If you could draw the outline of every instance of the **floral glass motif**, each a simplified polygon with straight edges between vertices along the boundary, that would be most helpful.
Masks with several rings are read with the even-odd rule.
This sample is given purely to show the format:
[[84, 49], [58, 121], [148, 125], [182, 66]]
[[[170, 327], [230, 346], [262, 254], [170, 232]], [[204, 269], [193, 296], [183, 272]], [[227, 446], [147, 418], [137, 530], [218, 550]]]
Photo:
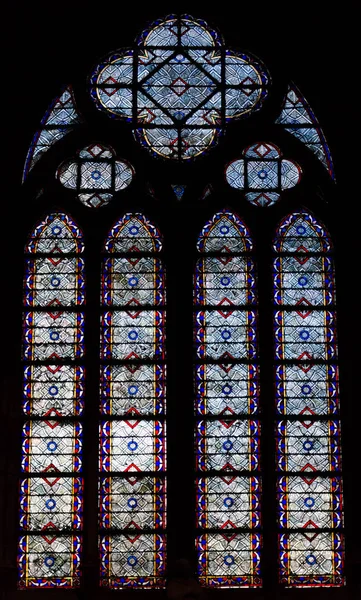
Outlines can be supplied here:
[[324, 166], [333, 180], [335, 180], [334, 168], [331, 153], [325, 137], [317, 119], [314, 113], [304, 97], [295, 85], [291, 83], [288, 88], [287, 94], [284, 100], [280, 116], [277, 118], [276, 123], [284, 126], [285, 130], [295, 136], [309, 148], [316, 156]]
[[274, 262], [275, 348], [276, 403], [278, 416], [276, 435], [277, 443], [277, 467], [278, 477], [280, 581], [288, 587], [340, 586], [345, 583], [344, 570], [343, 501], [342, 488], [339, 404], [334, 275], [331, 242], [323, 226], [307, 211], [299, 211], [287, 216], [279, 226], [274, 244], [276, 255]]
[[248, 147], [242, 152], [243, 159], [233, 161], [227, 166], [225, 174], [227, 182], [234, 188], [244, 190], [246, 199], [251, 203], [257, 206], [267, 207], [273, 205], [279, 200], [281, 190], [292, 188], [300, 181], [301, 175], [301, 168], [293, 161], [287, 160], [282, 158], [282, 153], [278, 147], [271, 143], [259, 142]]
[[165, 402], [166, 368], [165, 361], [165, 291], [164, 270], [161, 257], [162, 243], [158, 230], [141, 213], [127, 213], [111, 230], [106, 241], [102, 267], [101, 300], [103, 308], [101, 327], [101, 366], [100, 483], [99, 513], [100, 527], [101, 585], [113, 588], [161, 588], [165, 586], [166, 471]]
[[62, 94], [53, 101], [44, 116], [41, 122], [40, 129], [36, 132], [29, 148], [24, 168], [23, 177], [23, 182], [27, 178], [28, 174], [41, 157], [58, 141], [74, 129], [77, 125], [81, 123], [82, 119], [76, 107], [72, 86], [68, 85], [65, 89]]
[[134, 172], [133, 167], [126, 161], [116, 159], [115, 151], [109, 146], [97, 143], [93, 143], [79, 151], [76, 158], [63, 162], [58, 169], [56, 175], [59, 180], [65, 187], [76, 190], [78, 199], [85, 205], [91, 208], [96, 208], [106, 205], [113, 198], [114, 192], [124, 189], [129, 186], [133, 178]]
[[261, 484], [259, 458], [260, 426], [258, 415], [259, 387], [255, 269], [252, 254], [253, 246], [248, 229], [237, 215], [223, 210], [215, 215], [202, 230], [197, 246], [199, 255], [196, 265], [194, 285], [195, 319], [194, 331], [195, 342], [196, 488], [198, 574], [202, 585], [213, 587], [261, 587], [260, 558], [261, 545], [260, 522], [260, 504]]
[[159, 20], [141, 34], [133, 50], [122, 50], [107, 57], [97, 66], [90, 79], [92, 97], [98, 108], [107, 112], [109, 116], [121, 118], [131, 122], [136, 139], [154, 155], [180, 160], [186, 160], [200, 155], [214, 144], [230, 119], [244, 117], [260, 108], [267, 94], [269, 79], [266, 69], [260, 62], [251, 56], [226, 49], [221, 37], [204, 23], [186, 15], [179, 17], [172, 15], [163, 20]]
[[51, 213], [35, 228], [26, 247], [24, 291], [24, 324], [23, 328], [24, 388], [23, 410], [27, 418], [23, 428], [22, 479], [20, 485], [20, 520], [21, 534], [18, 553], [19, 588], [69, 588], [79, 586], [82, 536], [83, 501], [82, 454], [82, 425], [80, 420], [84, 402], [83, 331], [84, 313], [80, 309], [85, 303], [84, 263], [80, 255], [84, 249], [82, 233], [69, 216], [63, 213]]

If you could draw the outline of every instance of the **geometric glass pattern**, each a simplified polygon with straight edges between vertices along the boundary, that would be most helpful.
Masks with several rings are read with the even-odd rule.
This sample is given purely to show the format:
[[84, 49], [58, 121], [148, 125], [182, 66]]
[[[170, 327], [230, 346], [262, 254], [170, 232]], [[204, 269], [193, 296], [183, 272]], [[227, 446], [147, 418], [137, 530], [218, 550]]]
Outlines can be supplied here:
[[301, 168], [293, 161], [282, 159], [282, 154], [276, 145], [269, 143], [260, 142], [245, 149], [242, 154], [244, 159], [232, 161], [227, 167], [225, 173], [227, 182], [233, 187], [237, 189], [244, 189], [246, 199], [251, 203], [257, 206], [270, 206], [274, 204], [279, 200], [281, 190], [292, 188], [300, 181], [301, 175]]
[[101, 570], [101, 585], [113, 588], [161, 588], [165, 586], [166, 478], [165, 392], [166, 378], [165, 351], [165, 289], [164, 270], [161, 257], [162, 243], [158, 229], [141, 213], [128, 213], [116, 223], [106, 238], [102, 268], [101, 293], [102, 312], [101, 325], [101, 358], [100, 393], [101, 397], [99, 511]]
[[85, 302], [84, 287], [84, 263], [80, 255], [84, 249], [82, 234], [69, 215], [62, 213], [51, 213], [34, 230], [25, 249], [24, 310], [23, 335], [24, 391], [23, 409], [26, 419], [23, 428], [22, 465], [23, 478], [20, 483], [20, 523], [21, 533], [18, 552], [19, 588], [71, 588], [79, 585], [83, 519], [82, 434], [81, 418], [84, 400], [83, 333], [84, 314], [82, 308]]
[[252, 241], [248, 229], [238, 216], [226, 210], [215, 214], [202, 230], [197, 246], [198, 252], [194, 283], [195, 394], [196, 438], [196, 495], [197, 533], [196, 544], [199, 580], [202, 585], [213, 587], [261, 587], [260, 564], [261, 541], [260, 524], [260, 497], [261, 493], [260, 460], [259, 379], [257, 339], [257, 303]]
[[204, 21], [198, 21], [187, 15], [179, 17], [171, 15], [164, 20], [158, 20], [140, 35], [133, 49], [120, 51], [105, 58], [95, 69], [90, 79], [90, 93], [97, 107], [112, 117], [125, 119], [132, 124], [135, 138], [155, 156], [160, 156], [181, 161], [198, 156], [214, 145], [230, 119], [249, 116], [253, 112], [260, 109], [266, 96], [269, 83], [268, 73], [259, 60], [248, 55], [226, 49], [220, 35], [208, 27]]
[[276, 119], [276, 123], [284, 126], [285, 130], [297, 138], [302, 142], [311, 150], [324, 166], [333, 180], [335, 180], [335, 176], [332, 157], [327, 141], [316, 117], [310, 106], [295, 84], [291, 83], [288, 87], [287, 95], [284, 99], [280, 116]]
[[289, 587], [340, 586], [345, 584], [344, 571], [343, 500], [342, 487], [340, 429], [334, 271], [330, 238], [323, 226], [308, 212], [302, 210], [285, 217], [278, 228], [274, 244], [274, 303], [275, 365], [277, 421], [276, 435], [277, 453], [277, 488], [279, 519], [279, 540], [280, 582]]
[[23, 183], [30, 171], [38, 161], [44, 153], [48, 151], [57, 141], [61, 139], [75, 128], [75, 126], [81, 123], [82, 119], [77, 110], [74, 97], [72, 86], [68, 85], [64, 90], [63, 93], [52, 102], [41, 121], [40, 128], [35, 134], [29, 148], [25, 163], [23, 174]]
[[95, 208], [106, 205], [113, 198], [114, 192], [126, 188], [131, 182], [133, 177], [134, 171], [130, 164], [123, 160], [116, 160], [115, 152], [110, 146], [97, 143], [93, 143], [77, 152], [77, 157], [66, 161], [61, 164], [57, 171], [56, 176], [63, 185], [68, 188], [77, 190], [77, 197], [83, 204], [91, 208]]

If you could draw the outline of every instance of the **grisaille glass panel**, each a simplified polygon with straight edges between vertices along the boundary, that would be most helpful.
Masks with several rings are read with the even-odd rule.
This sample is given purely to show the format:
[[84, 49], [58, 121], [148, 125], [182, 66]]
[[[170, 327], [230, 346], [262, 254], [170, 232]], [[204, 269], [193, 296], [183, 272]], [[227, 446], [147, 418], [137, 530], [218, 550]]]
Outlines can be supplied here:
[[35, 134], [28, 150], [23, 173], [23, 181], [26, 180], [31, 170], [43, 155], [57, 142], [69, 133], [83, 121], [83, 120], [77, 109], [72, 86], [70, 85], [64, 89], [59, 97], [55, 98], [47, 110], [40, 124], [40, 127]]
[[20, 484], [20, 520], [21, 534], [18, 554], [19, 588], [70, 588], [79, 586], [81, 571], [81, 553], [83, 517], [82, 438], [82, 423], [78, 420], [84, 409], [84, 367], [80, 364], [84, 351], [83, 333], [84, 313], [80, 309], [85, 303], [84, 262], [79, 256], [84, 248], [81, 232], [68, 214], [52, 213], [42, 220], [32, 233], [25, 249], [24, 312], [23, 330], [24, 388], [23, 410], [28, 419], [23, 426], [22, 469], [24, 476]]
[[[221, 36], [203, 21], [198, 21], [187, 15], [179, 17], [171, 16], [155, 23], [139, 36], [133, 49], [116, 52], [105, 58], [94, 70], [90, 78], [90, 93], [97, 107], [111, 117], [118, 118], [131, 122], [135, 138], [154, 155], [181, 161], [199, 156], [215, 143], [229, 120], [244, 117], [260, 109], [267, 94], [270, 79], [266, 69], [258, 59], [242, 53], [226, 49]], [[181, 185], [174, 186], [176, 195], [181, 198]]]
[[261, 542], [260, 525], [260, 506], [261, 484], [259, 459], [260, 449], [260, 423], [258, 419], [259, 380], [258, 376], [256, 290], [251, 238], [247, 228], [238, 216], [228, 211], [223, 211], [216, 214], [204, 227], [199, 238], [194, 284], [195, 396], [196, 432], [196, 489], [198, 574], [202, 585], [213, 587], [256, 587], [262, 585], [260, 563]]
[[262, 207], [271, 206], [280, 200], [281, 191], [291, 188], [298, 184], [301, 178], [302, 172], [300, 167], [296, 162], [284, 159], [281, 151], [275, 144], [268, 142], [258, 142], [243, 150], [242, 155], [242, 159], [232, 161], [227, 167], [225, 173], [226, 179], [231, 187], [242, 190], [245, 189], [245, 198], [252, 204]]
[[335, 176], [332, 157], [328, 144], [318, 121], [313, 111], [300, 91], [292, 82], [288, 87], [287, 94], [284, 99], [280, 115], [276, 120], [276, 123], [283, 126], [289, 133], [297, 138], [310, 149], [324, 166], [333, 180], [335, 180]]
[[279, 517], [279, 573], [281, 582], [290, 587], [319, 587], [344, 585], [343, 501], [341, 471], [341, 431], [339, 417], [336, 323], [334, 274], [330, 239], [323, 226], [307, 211], [298, 211], [284, 218], [277, 231], [274, 243], [275, 257], [274, 261], [275, 343], [276, 406], [279, 420], [276, 427]]
[[56, 176], [64, 187], [76, 190], [78, 199], [86, 206], [90, 208], [97, 208], [107, 205], [112, 199], [115, 192], [124, 189], [129, 186], [133, 178], [134, 170], [132, 166], [126, 161], [117, 159], [115, 152], [111, 146], [95, 142], [78, 151], [74, 157], [69, 160], [64, 161], [57, 170]]
[[165, 294], [164, 270], [161, 257], [162, 243], [158, 229], [140, 213], [128, 213], [112, 227], [106, 240], [102, 268], [101, 297], [103, 309], [101, 324], [101, 363], [100, 390], [101, 396], [99, 509], [101, 576], [102, 585], [112, 588], [161, 588], [165, 586], [166, 539], [166, 451], [165, 396], [166, 367], [165, 362]]

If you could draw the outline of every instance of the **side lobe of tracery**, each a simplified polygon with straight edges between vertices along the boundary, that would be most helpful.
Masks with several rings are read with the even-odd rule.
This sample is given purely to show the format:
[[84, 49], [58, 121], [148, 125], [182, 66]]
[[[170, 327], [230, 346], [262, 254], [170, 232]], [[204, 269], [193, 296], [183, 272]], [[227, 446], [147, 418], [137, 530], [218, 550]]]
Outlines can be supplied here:
[[288, 88], [287, 94], [283, 103], [281, 113], [276, 120], [276, 123], [284, 126], [285, 130], [297, 138], [311, 150], [324, 166], [333, 180], [335, 180], [333, 162], [330, 150], [324, 134], [314, 113], [310, 106], [295, 84], [291, 83]]
[[42, 156], [57, 142], [64, 137], [83, 121], [76, 106], [73, 89], [69, 84], [63, 91], [50, 105], [41, 121], [39, 129], [36, 132], [28, 150], [23, 173], [23, 182], [26, 180], [30, 172]]

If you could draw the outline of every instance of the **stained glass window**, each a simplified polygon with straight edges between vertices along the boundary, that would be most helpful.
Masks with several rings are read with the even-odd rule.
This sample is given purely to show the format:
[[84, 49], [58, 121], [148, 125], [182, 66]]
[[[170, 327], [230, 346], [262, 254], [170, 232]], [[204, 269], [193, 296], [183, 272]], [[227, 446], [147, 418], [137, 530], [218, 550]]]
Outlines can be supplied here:
[[247, 227], [234, 213], [224, 211], [214, 215], [202, 230], [198, 243], [199, 257], [197, 261], [194, 284], [195, 320], [195, 378], [197, 523], [198, 532], [196, 543], [200, 583], [214, 587], [246, 586], [251, 587], [261, 586], [260, 567], [260, 501], [261, 483], [259, 465], [260, 425], [258, 413], [259, 378], [257, 340], [257, 303], [252, 241]]
[[245, 197], [251, 203], [257, 206], [267, 207], [273, 205], [279, 200], [281, 191], [287, 189], [294, 187], [300, 181], [301, 175], [301, 169], [298, 164], [293, 161], [282, 159], [282, 154], [279, 148], [275, 144], [260, 142], [250, 146], [243, 151], [243, 159], [233, 161], [227, 166], [225, 174], [227, 182], [236, 189], [245, 190]]
[[278, 229], [274, 245], [276, 256], [274, 261], [275, 343], [277, 411], [277, 457], [278, 487], [280, 581], [288, 586], [339, 586], [344, 584], [343, 502], [342, 495], [340, 432], [334, 273], [331, 242], [323, 226], [307, 211], [298, 211], [285, 218]]
[[100, 461], [100, 525], [101, 579], [102, 585], [113, 587], [157, 588], [164, 587], [165, 561], [166, 494], [165, 413], [165, 292], [164, 269], [161, 257], [162, 243], [158, 230], [140, 213], [127, 213], [111, 230], [106, 241], [102, 270], [101, 299], [103, 310], [101, 325], [101, 388]]
[[292, 83], [288, 88], [287, 94], [284, 100], [280, 116], [277, 118], [276, 123], [284, 126], [287, 131], [296, 137], [308, 147], [316, 156], [328, 171], [332, 179], [335, 179], [333, 163], [331, 153], [325, 137], [317, 119], [312, 109], [296, 86]]
[[51, 213], [36, 226], [25, 249], [24, 312], [23, 336], [24, 392], [23, 410], [26, 420], [23, 427], [22, 470], [23, 476], [20, 487], [20, 526], [22, 531], [18, 550], [19, 585], [24, 588], [71, 587], [79, 586], [83, 504], [82, 451], [82, 422], [84, 383], [83, 353], [84, 295], [84, 263], [80, 256], [84, 248], [81, 232], [69, 216], [63, 213]]
[[[16, 201], [7, 223], [17, 223], [17, 233], [33, 230], [26, 246], [22, 335], [13, 341], [10, 313], [17, 305], [11, 296], [6, 313], [14, 354], [10, 404], [16, 396], [17, 363], [21, 354], [22, 418], [6, 431], [10, 470], [21, 433], [20, 489], [5, 495], [5, 570], [12, 560], [7, 551], [16, 545], [19, 588], [71, 588], [144, 591], [161, 596], [174, 575], [173, 560], [186, 559], [207, 593], [279, 596], [285, 588], [289, 598], [316, 587], [321, 595], [351, 596], [354, 567], [354, 496], [346, 471], [341, 470], [339, 375], [342, 371], [343, 410], [350, 415], [357, 334], [349, 334], [348, 314], [340, 330], [340, 350], [345, 352], [343, 364], [338, 364], [333, 247], [325, 227], [308, 210], [321, 214], [338, 237], [337, 251], [342, 269], [337, 281], [338, 289], [353, 282], [350, 263], [351, 225], [339, 210], [332, 157], [321, 123], [300, 91], [273, 63], [262, 28], [254, 28], [254, 51], [265, 54], [259, 59], [251, 53], [249, 17], [229, 28], [225, 38], [213, 27], [211, 11], [202, 20], [183, 13], [165, 15], [141, 28], [137, 6], [134, 27], [128, 17], [117, 22], [117, 46], [107, 48], [111, 32], [104, 22], [90, 39], [62, 47], [74, 68], [73, 49], [89, 57], [80, 76], [60, 90], [59, 53], [39, 75], [25, 104], [14, 91], [12, 100], [28, 113], [49, 84], [60, 93], [38, 117], [23, 171], [20, 217]], [[15, 234], [9, 225], [10, 277], [4, 277], [8, 289], [14, 291], [24, 272], [16, 272]], [[346, 114], [347, 93], [341, 95], [335, 112], [334, 94], [328, 94], [323, 117]], [[11, 544], [9, 510], [20, 496], [20, 525]], [[342, 325], [350, 293], [338, 291], [338, 316]], [[343, 423], [344, 459], [357, 454]], [[345, 479], [347, 539], [345, 559], [342, 475]], [[84, 295], [84, 262], [87, 268], [87, 307]], [[10, 489], [12, 474], [6, 471], [4, 489]], [[267, 24], [273, 43], [282, 38]], [[230, 8], [219, 21], [230, 25]], [[82, 230], [67, 214], [71, 206]], [[312, 88], [312, 70], [305, 77]], [[101, 6], [95, 17], [102, 23]], [[310, 206], [301, 210], [299, 200]]]
[[27, 178], [28, 174], [41, 157], [58, 141], [75, 128], [75, 126], [82, 122], [82, 118], [79, 113], [76, 107], [72, 86], [68, 85], [62, 93], [62, 94], [53, 101], [42, 119], [39, 130], [36, 132], [29, 148], [25, 163], [23, 175], [23, 182]]
[[121, 160], [117, 160], [115, 152], [110, 146], [98, 143], [92, 143], [77, 153], [77, 157], [66, 161], [61, 164], [57, 171], [57, 177], [64, 187], [76, 190], [78, 199], [86, 206], [92, 208], [96, 208], [106, 205], [113, 198], [114, 192], [124, 189], [129, 186], [133, 178], [134, 171], [131, 165], [127, 161]]
[[179, 17], [173, 15], [158, 21], [140, 35], [134, 49], [111, 54], [98, 65], [91, 77], [91, 95], [98, 108], [112, 117], [122, 118], [132, 123], [136, 139], [156, 156], [184, 160], [197, 156], [213, 145], [229, 120], [247, 116], [260, 108], [267, 94], [269, 76], [264, 66], [252, 56], [226, 49], [220, 35], [208, 27], [204, 21], [198, 21], [187, 15]]

